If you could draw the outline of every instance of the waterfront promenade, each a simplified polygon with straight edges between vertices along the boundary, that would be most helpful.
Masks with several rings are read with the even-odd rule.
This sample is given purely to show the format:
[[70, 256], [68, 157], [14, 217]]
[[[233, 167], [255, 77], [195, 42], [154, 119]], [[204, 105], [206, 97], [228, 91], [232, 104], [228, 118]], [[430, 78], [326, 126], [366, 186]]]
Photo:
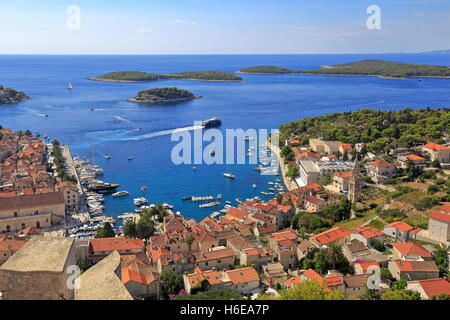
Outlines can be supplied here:
[[288, 171], [288, 166], [284, 164], [284, 162], [280, 155], [280, 151], [279, 148], [271, 144], [269, 140], [266, 141], [266, 146], [277, 156], [280, 166], [283, 179], [285, 185], [289, 192], [290, 191], [298, 188], [298, 186], [296, 182], [290, 178], [286, 176], [286, 175]]

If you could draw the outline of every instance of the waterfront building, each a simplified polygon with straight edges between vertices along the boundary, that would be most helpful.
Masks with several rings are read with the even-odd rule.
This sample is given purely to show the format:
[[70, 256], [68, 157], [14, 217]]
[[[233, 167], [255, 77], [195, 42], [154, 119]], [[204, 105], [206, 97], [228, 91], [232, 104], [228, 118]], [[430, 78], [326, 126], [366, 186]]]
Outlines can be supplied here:
[[322, 159], [320, 160], [300, 160], [297, 162], [299, 169], [299, 177], [300, 183], [304, 186], [317, 183], [322, 179], [337, 172], [341, 172], [348, 171], [352, 166], [352, 162], [335, 160], [337, 161], [327, 161]]
[[63, 222], [65, 218], [65, 201], [62, 192], [51, 192], [53, 193], [36, 194], [8, 197], [4, 198], [0, 197], [0, 231], [2, 234], [13, 232], [15, 233], [28, 227], [47, 228], [55, 224]]

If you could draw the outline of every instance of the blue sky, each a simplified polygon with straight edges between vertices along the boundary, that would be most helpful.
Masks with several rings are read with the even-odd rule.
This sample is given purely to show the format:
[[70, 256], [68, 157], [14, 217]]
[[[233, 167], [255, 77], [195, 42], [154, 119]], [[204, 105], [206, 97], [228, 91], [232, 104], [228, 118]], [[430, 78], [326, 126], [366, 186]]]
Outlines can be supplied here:
[[[450, 0], [283, 0], [141, 0], [108, 0], [2, 0], [0, 11], [0, 27], [2, 31], [0, 46], [1, 54], [168, 54], [235, 54], [294, 53], [360, 53], [417, 52], [450, 48]], [[369, 5], [378, 5], [381, 10], [381, 30], [369, 30], [366, 25], [367, 16], [366, 10]], [[68, 18], [67, 7], [77, 5], [81, 11], [81, 29], [71, 30], [65, 25]]]

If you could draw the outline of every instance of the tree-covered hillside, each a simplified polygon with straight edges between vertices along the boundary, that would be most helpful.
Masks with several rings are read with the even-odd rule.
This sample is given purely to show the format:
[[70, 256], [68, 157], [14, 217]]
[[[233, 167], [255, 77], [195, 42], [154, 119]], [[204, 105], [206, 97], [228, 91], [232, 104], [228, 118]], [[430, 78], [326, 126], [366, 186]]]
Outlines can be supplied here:
[[386, 137], [393, 146], [407, 147], [430, 140], [437, 142], [441, 142], [442, 135], [449, 129], [450, 117], [449, 109], [424, 109], [412, 110], [407, 108], [396, 111], [382, 111], [375, 109], [366, 108], [353, 112], [335, 113], [324, 116], [316, 117], [309, 117], [304, 119], [291, 122], [280, 126], [280, 142], [284, 142], [286, 138], [297, 137], [301, 139], [302, 143], [306, 144], [309, 138], [316, 138], [319, 136], [326, 140], [336, 140], [346, 143], [354, 144], [360, 142], [386, 144]]

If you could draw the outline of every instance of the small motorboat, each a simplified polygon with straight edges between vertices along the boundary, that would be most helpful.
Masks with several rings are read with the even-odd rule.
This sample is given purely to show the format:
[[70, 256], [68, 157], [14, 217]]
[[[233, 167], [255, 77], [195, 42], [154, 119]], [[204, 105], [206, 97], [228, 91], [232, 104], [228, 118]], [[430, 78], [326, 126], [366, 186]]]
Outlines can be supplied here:
[[119, 191], [117, 192], [112, 194], [112, 196], [117, 198], [118, 197], [123, 197], [128, 195], [130, 193], [126, 191]]
[[223, 173], [224, 177], [231, 179], [235, 179], [235, 175], [232, 175], [234, 174], [227, 172], [229, 173]]
[[131, 157], [128, 157], [129, 162], [130, 161], [134, 159], [130, 156]]
[[146, 190], [146, 186], [142, 186], [141, 191], [145, 192]]

